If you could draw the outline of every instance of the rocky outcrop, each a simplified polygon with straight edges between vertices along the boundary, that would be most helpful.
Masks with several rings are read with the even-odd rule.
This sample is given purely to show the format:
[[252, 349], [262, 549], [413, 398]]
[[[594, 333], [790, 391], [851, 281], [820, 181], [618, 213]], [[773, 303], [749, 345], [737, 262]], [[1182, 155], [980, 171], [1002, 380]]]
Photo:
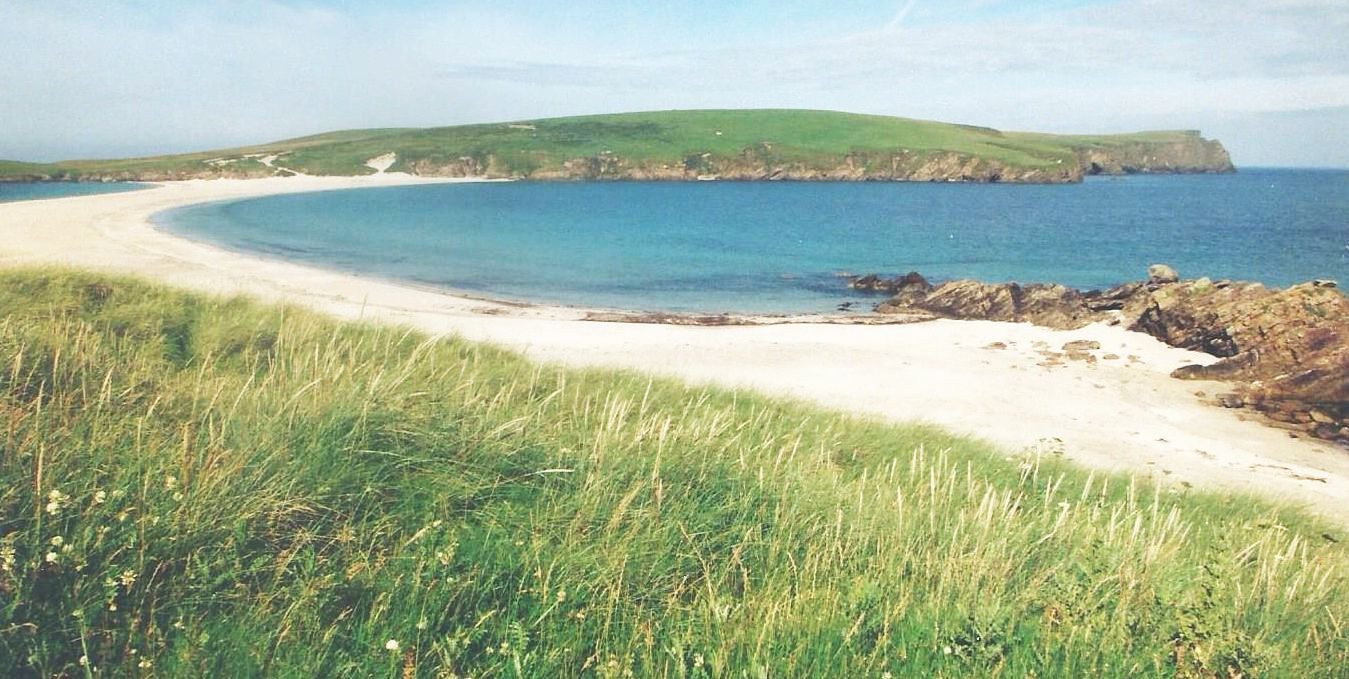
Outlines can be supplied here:
[[1349, 300], [1330, 282], [1305, 283], [1282, 290], [1271, 290], [1259, 285], [1213, 283], [1202, 279], [1163, 287], [1149, 295], [1131, 328], [1151, 334], [1170, 344], [1204, 351], [1222, 359], [1210, 365], [1181, 367], [1173, 376], [1189, 379], [1233, 380], [1242, 383], [1236, 394], [1242, 404], [1265, 413], [1273, 419], [1298, 426], [1321, 438], [1349, 440]]
[[1062, 285], [1048, 284], [1019, 285], [1015, 283], [987, 284], [970, 280], [960, 280], [945, 283], [921, 295], [898, 296], [876, 307], [882, 313], [893, 313], [906, 307], [946, 317], [1033, 323], [1055, 328], [1078, 327], [1090, 322], [1091, 311], [1085, 306], [1082, 293]]
[[1238, 384], [1236, 392], [1219, 397], [1223, 406], [1249, 407], [1319, 438], [1349, 440], [1349, 301], [1332, 281], [1317, 281], [1277, 290], [1254, 284], [1206, 279], [1182, 280], [1168, 267], [1153, 267], [1147, 281], [1127, 284], [1105, 291], [1079, 291], [1057, 285], [988, 284], [969, 280], [952, 281], [922, 290], [874, 276], [857, 278], [852, 285], [896, 294], [875, 308], [881, 314], [925, 312], [949, 318], [1029, 322], [1065, 330], [1096, 322], [1120, 323], [1174, 346], [1208, 353], [1221, 359], [1212, 364], [1187, 366], [1172, 373], [1176, 378], [1227, 380]]

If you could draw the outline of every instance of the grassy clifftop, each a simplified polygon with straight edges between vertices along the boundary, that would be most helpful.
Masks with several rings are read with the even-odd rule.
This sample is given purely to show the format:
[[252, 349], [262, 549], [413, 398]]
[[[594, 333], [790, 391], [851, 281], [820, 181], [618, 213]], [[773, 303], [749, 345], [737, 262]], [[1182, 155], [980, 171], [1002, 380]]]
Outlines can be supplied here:
[[1335, 677], [1349, 664], [1349, 557], [1340, 532], [1250, 499], [1174, 492], [987, 447], [926, 428], [887, 426], [769, 399], [614, 372], [549, 369], [482, 345], [330, 321], [304, 312], [186, 294], [126, 279], [57, 271], [0, 272], [0, 664], [17, 676], [528, 676]]
[[690, 180], [699, 178], [1053, 182], [1077, 180], [1089, 172], [1180, 172], [1231, 171], [1231, 163], [1220, 144], [1202, 139], [1196, 132], [1153, 132], [1128, 135], [1076, 136], [1000, 132], [992, 129], [891, 117], [807, 110], [703, 110], [602, 115], [424, 129], [382, 129], [343, 131], [237, 149], [127, 160], [61, 162], [43, 166], [0, 164], [0, 176], [29, 177], [36, 173], [56, 179], [162, 179], [223, 176], [264, 176], [292, 171], [309, 174], [350, 175], [371, 173], [368, 160], [391, 153], [396, 156], [391, 170], [431, 175], [564, 179]]

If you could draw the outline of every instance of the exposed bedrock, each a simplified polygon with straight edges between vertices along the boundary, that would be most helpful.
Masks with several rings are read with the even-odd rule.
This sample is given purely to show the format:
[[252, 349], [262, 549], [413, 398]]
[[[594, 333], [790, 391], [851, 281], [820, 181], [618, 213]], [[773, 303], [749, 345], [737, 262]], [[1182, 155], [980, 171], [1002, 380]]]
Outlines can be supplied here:
[[1173, 173], [1185, 174], [1233, 172], [1234, 168], [1228, 152], [1219, 141], [1203, 139], [1198, 131], [1187, 131], [1181, 140], [1158, 141], [1116, 145], [1108, 148], [1082, 147], [1077, 150], [1078, 163], [1086, 174], [1120, 175], [1124, 174]]
[[1172, 373], [1180, 379], [1212, 379], [1236, 382], [1237, 391], [1218, 397], [1224, 407], [1251, 407], [1288, 426], [1321, 438], [1349, 441], [1349, 301], [1333, 281], [1315, 281], [1275, 290], [1256, 283], [1180, 279], [1170, 267], [1156, 266], [1149, 270], [1149, 279], [1102, 291], [1080, 291], [1060, 285], [1003, 283], [992, 284], [960, 279], [933, 286], [916, 273], [892, 280], [872, 275], [852, 280], [852, 286], [894, 295], [875, 307], [879, 313], [926, 312], [949, 318], [1026, 322], [1067, 330], [1095, 322], [1107, 322], [1148, 334], [1172, 346], [1205, 352], [1221, 359], [1209, 366], [1189, 365]]
[[461, 177], [490, 177], [553, 181], [616, 180], [629, 181], [690, 181], [704, 179], [738, 181], [879, 181], [1001, 183], [1073, 183], [1090, 174], [1181, 173], [1221, 173], [1235, 170], [1222, 143], [1204, 139], [1194, 132], [1177, 141], [1156, 142], [1144, 141], [1098, 146], [1085, 145], [1075, 148], [1075, 157], [1055, 159], [1036, 166], [1012, 164], [1000, 160], [951, 151], [895, 152], [859, 151], [837, 156], [822, 155], [807, 160], [783, 158], [767, 141], [730, 156], [693, 152], [679, 159], [635, 162], [613, 153], [569, 159], [555, 166], [523, 172], [513, 171], [493, 155], [467, 156], [449, 160], [414, 160], [406, 165], [413, 174]]

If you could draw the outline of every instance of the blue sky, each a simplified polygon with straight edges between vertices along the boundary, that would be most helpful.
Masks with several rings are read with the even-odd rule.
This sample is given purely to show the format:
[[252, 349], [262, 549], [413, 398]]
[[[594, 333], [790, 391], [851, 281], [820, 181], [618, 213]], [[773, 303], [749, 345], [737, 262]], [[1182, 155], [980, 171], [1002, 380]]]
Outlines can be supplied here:
[[240, 145], [342, 128], [439, 125], [628, 110], [721, 107], [802, 107], [900, 115], [1015, 129], [1086, 133], [1197, 127], [1227, 143], [1239, 165], [1349, 166], [1349, 0], [1039, 0], [950, 0], [636, 3], [605, 0], [486, 2], [311, 0], [234, 0], [228, 3], [73, 0], [0, 0], [0, 157], [34, 160], [161, 153]]

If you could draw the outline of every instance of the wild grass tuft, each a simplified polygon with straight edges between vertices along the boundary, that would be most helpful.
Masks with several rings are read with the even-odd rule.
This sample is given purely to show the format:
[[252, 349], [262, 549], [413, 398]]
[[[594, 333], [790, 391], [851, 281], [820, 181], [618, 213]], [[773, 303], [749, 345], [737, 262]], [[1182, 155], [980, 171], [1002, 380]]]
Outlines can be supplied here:
[[996, 450], [927, 428], [891, 426], [732, 391], [692, 388], [628, 373], [547, 368], [490, 347], [390, 328], [342, 324], [301, 311], [185, 294], [127, 279], [44, 269], [0, 274], [0, 662], [17, 676], [390, 676], [555, 677], [867, 676], [1334, 677], [1349, 667], [1347, 556], [1333, 529], [1249, 498], [1171, 493], [1151, 485]]

